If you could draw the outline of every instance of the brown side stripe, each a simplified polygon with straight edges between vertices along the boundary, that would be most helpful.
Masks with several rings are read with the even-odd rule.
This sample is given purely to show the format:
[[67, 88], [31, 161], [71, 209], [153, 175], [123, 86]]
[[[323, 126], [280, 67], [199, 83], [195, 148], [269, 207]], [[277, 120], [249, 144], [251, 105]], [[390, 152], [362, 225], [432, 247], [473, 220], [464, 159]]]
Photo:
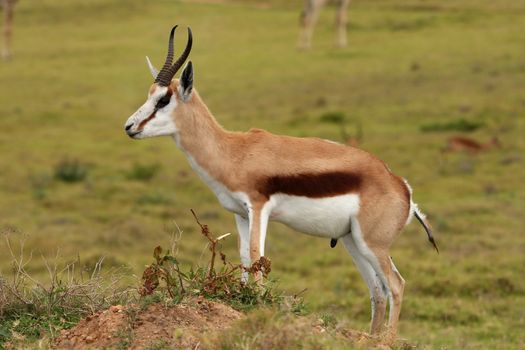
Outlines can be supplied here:
[[147, 123], [155, 117], [156, 111], [155, 109], [151, 114], [151, 115], [147, 117], [147, 118], [140, 122], [139, 127], [138, 125], [138, 130], [142, 130]]
[[312, 197], [315, 198], [330, 197], [358, 191], [362, 184], [362, 177], [358, 174], [346, 172], [329, 172], [331, 173], [315, 174], [307, 173], [295, 175], [283, 176], [275, 176], [264, 179], [258, 189], [261, 194], [268, 198], [273, 194], [278, 193], [300, 196]]

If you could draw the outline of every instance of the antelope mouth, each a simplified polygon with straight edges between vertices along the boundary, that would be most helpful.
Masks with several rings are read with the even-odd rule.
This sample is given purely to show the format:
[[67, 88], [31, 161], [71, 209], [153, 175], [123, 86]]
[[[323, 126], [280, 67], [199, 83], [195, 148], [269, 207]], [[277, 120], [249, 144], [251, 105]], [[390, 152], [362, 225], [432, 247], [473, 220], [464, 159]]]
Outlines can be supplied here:
[[137, 135], [138, 135], [143, 132], [142, 131], [142, 130], [138, 131], [129, 133], [128, 134], [129, 137], [135, 139]]

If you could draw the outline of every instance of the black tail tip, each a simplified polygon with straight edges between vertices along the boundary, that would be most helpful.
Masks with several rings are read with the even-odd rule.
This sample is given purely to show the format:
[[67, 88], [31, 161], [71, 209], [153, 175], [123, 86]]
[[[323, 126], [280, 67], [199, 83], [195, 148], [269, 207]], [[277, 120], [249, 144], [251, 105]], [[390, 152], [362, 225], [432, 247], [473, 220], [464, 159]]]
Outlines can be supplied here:
[[437, 245], [433, 237], [429, 237], [429, 240], [434, 247], [437, 253], [439, 254], [439, 250]]
[[338, 240], [336, 239], [331, 239], [330, 243], [330, 247], [333, 248], [337, 245]]

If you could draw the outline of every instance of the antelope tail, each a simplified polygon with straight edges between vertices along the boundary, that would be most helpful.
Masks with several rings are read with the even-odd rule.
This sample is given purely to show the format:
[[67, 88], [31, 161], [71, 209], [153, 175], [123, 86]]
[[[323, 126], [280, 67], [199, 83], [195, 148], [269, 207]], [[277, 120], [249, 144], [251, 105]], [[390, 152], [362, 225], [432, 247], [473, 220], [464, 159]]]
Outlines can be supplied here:
[[431, 231], [430, 225], [426, 219], [425, 215], [419, 211], [420, 210], [416, 207], [414, 211], [414, 214], [416, 218], [419, 222], [424, 228], [427, 234], [428, 238], [428, 239], [432, 244], [436, 250], [439, 255], [439, 250], [437, 245], [432, 234], [432, 229]]

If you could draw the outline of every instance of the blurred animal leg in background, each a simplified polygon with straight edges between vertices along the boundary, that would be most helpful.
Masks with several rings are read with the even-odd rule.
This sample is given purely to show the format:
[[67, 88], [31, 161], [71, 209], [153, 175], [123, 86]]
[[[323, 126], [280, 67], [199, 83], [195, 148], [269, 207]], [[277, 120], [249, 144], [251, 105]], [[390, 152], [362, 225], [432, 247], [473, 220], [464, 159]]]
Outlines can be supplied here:
[[336, 15], [336, 28], [337, 34], [336, 45], [341, 48], [346, 47], [347, 45], [347, 10], [350, 0], [340, 0]]
[[304, 7], [301, 15], [300, 24], [301, 25], [299, 38], [298, 49], [310, 49], [313, 33], [319, 14], [320, 10], [325, 4], [328, 0], [304, 0]]
[[12, 54], [11, 47], [12, 31], [12, 27], [13, 13], [15, 0], [0, 0], [1, 2], [2, 8], [4, 12], [3, 17], [3, 26], [2, 31], [3, 41], [2, 54], [2, 58], [6, 60], [10, 58]]
[[[321, 9], [327, 4], [328, 0], [305, 0], [300, 22], [301, 27], [300, 32], [298, 46], [299, 49], [310, 49], [313, 33], [318, 20]], [[336, 28], [336, 47], [346, 47], [347, 43], [347, 10], [350, 0], [336, 0], [337, 6], [335, 22]]]

